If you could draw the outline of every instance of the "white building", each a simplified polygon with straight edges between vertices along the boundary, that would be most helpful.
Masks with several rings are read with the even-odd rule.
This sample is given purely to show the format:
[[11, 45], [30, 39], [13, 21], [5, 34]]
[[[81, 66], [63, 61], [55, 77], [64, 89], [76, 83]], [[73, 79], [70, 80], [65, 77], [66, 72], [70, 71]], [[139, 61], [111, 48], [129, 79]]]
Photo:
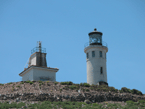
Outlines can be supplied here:
[[106, 54], [108, 51], [107, 45], [106, 43], [102, 43], [102, 32], [98, 32], [95, 27], [94, 32], [91, 32], [87, 35], [89, 35], [89, 44], [88, 42], [86, 46], [85, 44], [85, 48], [84, 51], [86, 54], [87, 70], [87, 83], [92, 84], [90, 85], [95, 84], [93, 85], [99, 84], [97, 85], [104, 83], [102, 84], [106, 84], [108, 85], [107, 81], [107, 77], [106, 60]]
[[29, 63], [28, 68], [25, 68], [24, 71], [23, 71], [18, 75], [22, 77], [22, 81], [29, 81], [27, 80], [34, 81], [39, 81], [37, 80], [46, 81], [54, 81], [52, 82], [56, 81], [56, 72], [60, 69], [56, 68], [53, 68], [47, 67], [47, 63], [46, 58], [45, 48], [43, 48], [41, 47], [41, 43], [39, 40], [39, 47], [36, 47], [33, 49], [31, 51], [32, 54], [29, 59]]

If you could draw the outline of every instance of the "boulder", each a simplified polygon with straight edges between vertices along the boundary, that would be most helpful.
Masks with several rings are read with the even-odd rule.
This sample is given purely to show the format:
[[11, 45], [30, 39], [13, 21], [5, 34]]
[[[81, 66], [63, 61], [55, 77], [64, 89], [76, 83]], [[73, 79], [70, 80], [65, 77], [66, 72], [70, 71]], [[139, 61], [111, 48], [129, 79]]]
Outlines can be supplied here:
[[89, 104], [93, 103], [89, 100], [85, 100], [84, 102], [88, 104]]

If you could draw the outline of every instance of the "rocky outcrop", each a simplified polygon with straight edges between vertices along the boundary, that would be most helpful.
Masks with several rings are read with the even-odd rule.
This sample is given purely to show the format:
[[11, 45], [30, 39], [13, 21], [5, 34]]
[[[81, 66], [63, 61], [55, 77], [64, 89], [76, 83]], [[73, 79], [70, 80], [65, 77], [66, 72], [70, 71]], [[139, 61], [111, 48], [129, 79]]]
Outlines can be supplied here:
[[29, 100], [30, 101], [48, 101], [46, 100], [53, 101], [74, 101], [95, 103], [95, 102], [112, 101], [124, 101], [133, 100], [131, 101], [145, 100], [145, 97], [144, 96], [140, 96], [128, 94], [120, 94], [112, 93], [108, 93], [104, 92], [106, 93], [95, 93], [97, 94], [89, 93], [81, 93], [73, 94], [73, 93], [65, 95], [61, 94], [51, 93], [44, 93], [38, 94], [34, 93], [30, 93], [18, 94], [20, 93], [14, 94], [0, 94], [0, 102], [1, 100], [4, 101], [12, 101], [17, 102]]
[[[68, 85], [62, 85], [59, 83], [47, 82], [43, 82], [45, 83], [40, 82], [26, 83], [19, 82], [15, 83], [10, 83], [2, 85], [0, 85], [0, 102], [3, 101], [19, 102], [24, 101], [47, 101], [45, 100], [54, 101], [77, 101], [89, 103], [101, 102], [106, 101], [124, 101], [124, 102], [129, 100], [136, 101], [141, 100], [145, 100], [145, 95], [138, 95], [130, 93], [120, 93], [119, 91], [111, 92], [112, 91], [106, 92], [100, 91], [96, 91], [88, 87], [85, 87], [79, 86], [79, 90], [78, 88], [77, 89], [78, 85], [76, 85], [75, 89], [69, 89], [70, 86]], [[89, 89], [89, 92], [84, 91], [84, 90]], [[81, 91], [80, 89], [82, 88], [82, 90]]]

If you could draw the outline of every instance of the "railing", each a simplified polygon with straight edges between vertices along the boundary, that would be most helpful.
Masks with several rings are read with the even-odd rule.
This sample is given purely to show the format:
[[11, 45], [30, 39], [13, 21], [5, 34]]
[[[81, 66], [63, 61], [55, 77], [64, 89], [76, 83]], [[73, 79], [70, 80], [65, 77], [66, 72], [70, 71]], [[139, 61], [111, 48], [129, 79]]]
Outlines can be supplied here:
[[106, 47], [108, 47], [107, 43], [106, 42], [102, 42], [102, 44], [98, 43], [94, 43], [90, 44], [88, 41], [86, 44], [85, 42], [84, 48], [88, 47], [90, 45], [98, 45]]
[[31, 50], [31, 54], [34, 54], [32, 53], [36, 52], [46, 53], [46, 48], [42, 48], [36, 47]]

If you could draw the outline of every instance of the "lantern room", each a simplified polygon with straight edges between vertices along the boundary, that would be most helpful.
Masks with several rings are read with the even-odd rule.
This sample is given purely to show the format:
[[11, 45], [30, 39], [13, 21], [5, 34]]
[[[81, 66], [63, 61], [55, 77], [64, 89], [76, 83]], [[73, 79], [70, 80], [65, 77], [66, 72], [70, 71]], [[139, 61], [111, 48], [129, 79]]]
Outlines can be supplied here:
[[95, 28], [93, 32], [91, 32], [87, 35], [89, 35], [89, 44], [92, 45], [102, 45], [102, 32], [98, 32], [96, 28]]

